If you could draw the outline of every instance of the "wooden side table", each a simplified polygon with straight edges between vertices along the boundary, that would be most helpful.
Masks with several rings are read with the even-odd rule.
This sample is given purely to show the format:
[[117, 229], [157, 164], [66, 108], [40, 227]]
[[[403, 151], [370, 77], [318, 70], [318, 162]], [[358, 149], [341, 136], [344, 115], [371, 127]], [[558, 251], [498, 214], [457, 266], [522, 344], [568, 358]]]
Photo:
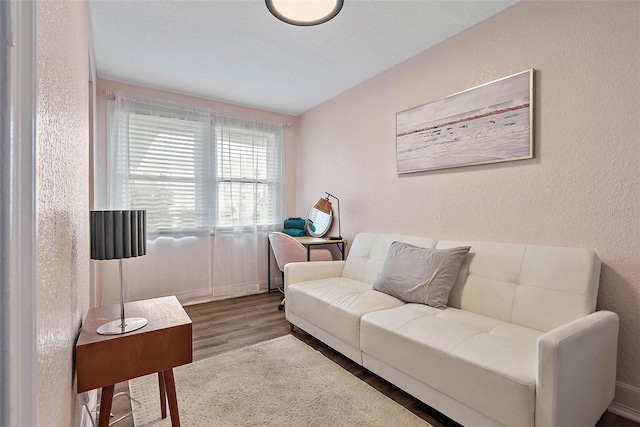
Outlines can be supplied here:
[[99, 335], [95, 330], [101, 325], [120, 316], [120, 304], [115, 304], [89, 309], [76, 345], [77, 393], [102, 388], [99, 423], [99, 427], [108, 427], [114, 387], [116, 383], [157, 372], [159, 380], [161, 412], [162, 418], [166, 418], [165, 402], [167, 399], [173, 427], [178, 427], [180, 424], [173, 372], [172, 368], [192, 362], [192, 322], [175, 296], [125, 303], [127, 317], [145, 317], [150, 321], [146, 326], [138, 330], [120, 335]]

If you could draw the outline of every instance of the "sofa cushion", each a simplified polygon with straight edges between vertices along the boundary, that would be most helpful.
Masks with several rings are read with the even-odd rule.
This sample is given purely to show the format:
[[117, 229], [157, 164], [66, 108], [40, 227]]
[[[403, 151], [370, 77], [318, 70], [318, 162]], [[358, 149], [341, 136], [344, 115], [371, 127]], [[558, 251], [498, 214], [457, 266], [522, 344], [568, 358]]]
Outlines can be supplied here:
[[360, 320], [363, 315], [372, 311], [383, 310], [403, 305], [403, 302], [391, 296], [373, 290], [369, 284], [342, 277], [331, 278], [297, 283], [289, 286], [287, 290], [287, 310], [301, 317], [356, 349], [360, 349]]
[[595, 310], [600, 271], [600, 261], [595, 252], [586, 249], [485, 242], [453, 241], [438, 241], [437, 249], [471, 245], [471, 250], [462, 265], [448, 302], [449, 306], [495, 318], [545, 332], [563, 324], [589, 314]]
[[390, 245], [395, 241], [405, 242], [416, 246], [428, 248], [435, 248], [437, 241], [433, 239], [418, 237], [395, 234], [359, 233], [356, 236], [351, 246], [342, 275], [345, 277], [364, 282], [373, 285], [384, 263]]
[[481, 315], [452, 308], [441, 310], [418, 304], [407, 304], [401, 307], [365, 314], [361, 322], [361, 348], [364, 353], [428, 385], [503, 424], [523, 426], [532, 425], [535, 409], [536, 359], [537, 339], [543, 332], [507, 323]]
[[470, 248], [469, 246], [442, 250], [419, 247], [398, 241], [391, 243], [381, 271], [373, 285], [374, 289], [388, 294], [407, 302], [426, 304], [438, 308], [446, 308], [448, 297], [457, 277], [460, 266]]

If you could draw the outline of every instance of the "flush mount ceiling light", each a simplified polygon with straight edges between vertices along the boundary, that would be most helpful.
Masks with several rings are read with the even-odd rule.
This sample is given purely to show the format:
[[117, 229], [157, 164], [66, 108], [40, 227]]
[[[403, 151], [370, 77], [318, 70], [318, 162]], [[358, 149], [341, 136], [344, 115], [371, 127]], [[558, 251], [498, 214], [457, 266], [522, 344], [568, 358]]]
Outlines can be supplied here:
[[266, 0], [267, 7], [272, 14], [281, 21], [294, 25], [303, 26], [311, 26], [321, 24], [330, 20], [338, 14], [343, 6], [344, 0]]

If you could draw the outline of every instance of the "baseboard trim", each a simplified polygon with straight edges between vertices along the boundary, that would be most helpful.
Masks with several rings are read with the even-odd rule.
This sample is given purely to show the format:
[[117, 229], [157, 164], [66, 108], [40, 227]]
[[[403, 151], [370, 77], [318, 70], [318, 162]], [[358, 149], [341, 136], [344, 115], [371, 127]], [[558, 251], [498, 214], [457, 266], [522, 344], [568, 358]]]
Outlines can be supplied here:
[[630, 408], [620, 405], [614, 402], [606, 409], [610, 412], [636, 422], [640, 422], [640, 412]]
[[614, 400], [608, 408], [608, 411], [637, 422], [640, 422], [640, 388], [620, 382], [616, 382], [616, 388]]

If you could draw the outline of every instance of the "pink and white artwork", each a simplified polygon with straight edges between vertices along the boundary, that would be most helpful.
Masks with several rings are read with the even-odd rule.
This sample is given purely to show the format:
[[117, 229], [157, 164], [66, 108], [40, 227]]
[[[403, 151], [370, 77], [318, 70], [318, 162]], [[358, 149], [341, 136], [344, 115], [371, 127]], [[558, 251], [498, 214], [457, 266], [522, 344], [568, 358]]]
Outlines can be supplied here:
[[510, 76], [452, 95], [440, 100], [401, 112], [396, 114], [396, 150], [397, 170], [399, 174], [421, 171], [533, 158], [532, 114], [533, 110], [533, 69]]

